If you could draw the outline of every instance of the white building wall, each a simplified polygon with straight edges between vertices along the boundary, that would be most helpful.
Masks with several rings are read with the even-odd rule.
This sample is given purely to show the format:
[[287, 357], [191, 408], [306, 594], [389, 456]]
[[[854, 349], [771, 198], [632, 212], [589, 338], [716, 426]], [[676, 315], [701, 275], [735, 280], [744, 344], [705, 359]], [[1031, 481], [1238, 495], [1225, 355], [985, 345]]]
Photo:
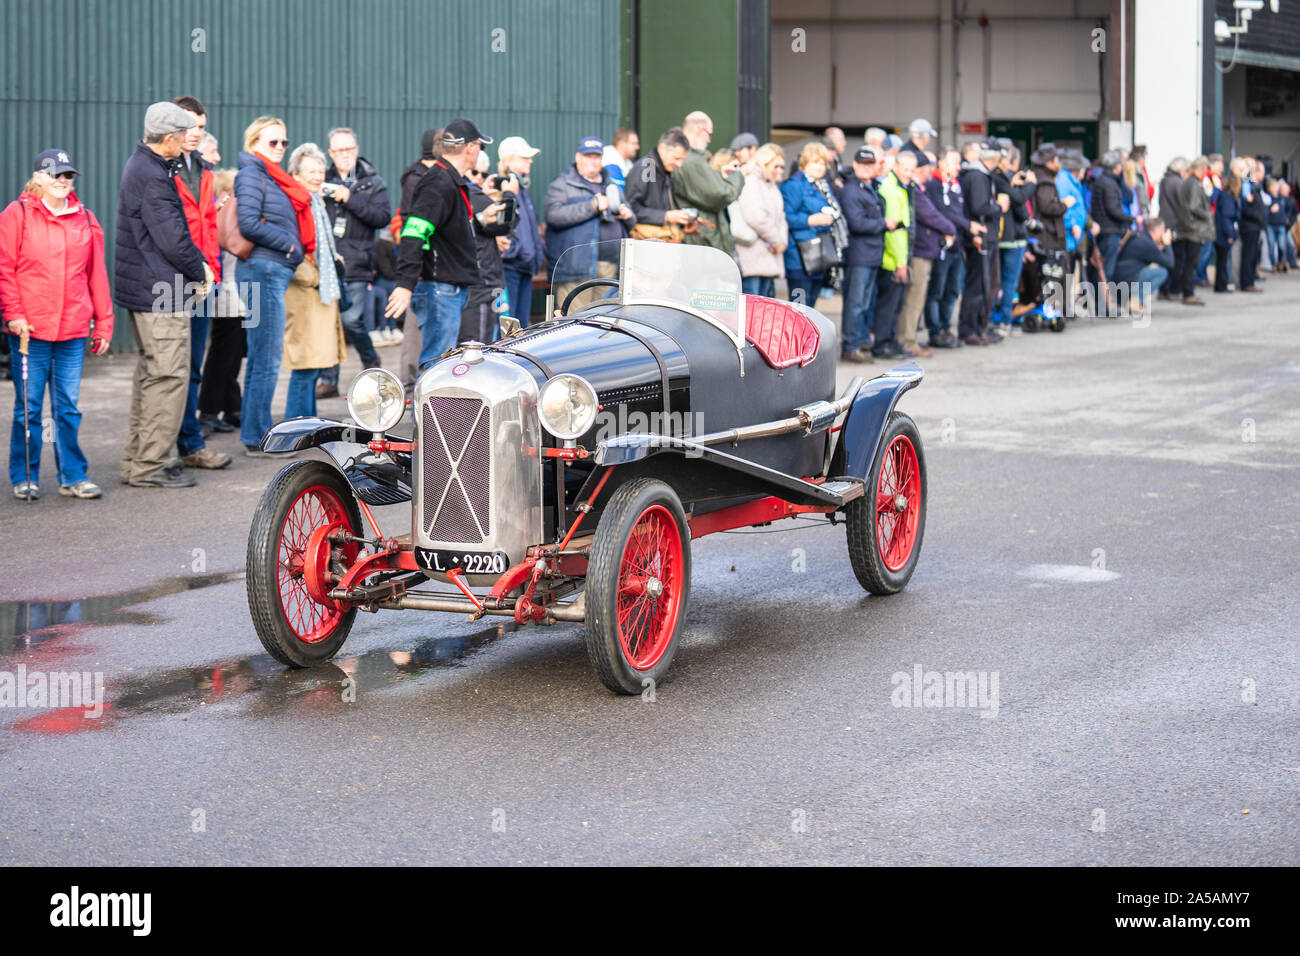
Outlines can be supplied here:
[[1201, 138], [1202, 64], [1200, 5], [1181, 0], [1136, 0], [1134, 31], [1133, 139], [1135, 144], [1145, 144], [1148, 149], [1147, 171], [1158, 181], [1172, 158], [1180, 155], [1191, 159], [1198, 153]]

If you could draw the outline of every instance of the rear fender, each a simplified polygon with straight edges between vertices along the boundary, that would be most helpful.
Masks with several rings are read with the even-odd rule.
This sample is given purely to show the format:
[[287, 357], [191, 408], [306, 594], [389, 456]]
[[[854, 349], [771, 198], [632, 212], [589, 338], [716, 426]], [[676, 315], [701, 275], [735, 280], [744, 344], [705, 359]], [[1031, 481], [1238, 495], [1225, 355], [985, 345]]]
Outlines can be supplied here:
[[[410, 453], [391, 451], [378, 455], [369, 449], [368, 443], [377, 437], [375, 433], [355, 425], [316, 418], [297, 418], [279, 423], [271, 428], [263, 438], [261, 448], [269, 452], [289, 452], [318, 447], [328, 454], [360, 500], [371, 506], [390, 505], [412, 500], [412, 465]], [[384, 436], [399, 441], [407, 441], [387, 434]]]
[[873, 464], [890, 415], [902, 394], [918, 385], [924, 374], [922, 369], [916, 362], [905, 362], [862, 384], [851, 406], [829, 468], [828, 476], [854, 478], [865, 481]]

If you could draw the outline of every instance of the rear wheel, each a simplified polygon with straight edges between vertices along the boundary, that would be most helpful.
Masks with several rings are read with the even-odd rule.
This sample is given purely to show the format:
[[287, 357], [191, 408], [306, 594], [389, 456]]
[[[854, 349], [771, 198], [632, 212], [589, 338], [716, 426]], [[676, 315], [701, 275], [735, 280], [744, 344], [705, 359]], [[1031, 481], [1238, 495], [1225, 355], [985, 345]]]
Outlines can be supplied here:
[[1035, 333], [1041, 330], [1041, 316], [1035, 312], [1031, 311], [1023, 315], [1022, 324], [1023, 331], [1027, 333]]
[[335, 468], [314, 459], [295, 462], [282, 469], [263, 493], [251, 524], [246, 557], [246, 587], [250, 614], [261, 643], [276, 661], [295, 667], [306, 667], [331, 658], [345, 641], [357, 611], [343, 607], [328, 598], [332, 577], [357, 558], [358, 545], [338, 546], [329, 541], [329, 535], [341, 530], [355, 534], [360, 524], [359, 512], [350, 488]]
[[640, 477], [623, 485], [613, 494], [597, 528], [590, 555], [586, 591], [587, 617], [584, 636], [589, 658], [602, 683], [616, 693], [635, 694], [663, 679], [675, 653], [687, 604], [690, 579], [689, 529], [680, 499], [665, 482]]
[[877, 458], [868, 477], [864, 495], [850, 503], [845, 509], [849, 555], [852, 568], [862, 587], [871, 593], [879, 595], [893, 594], [905, 587], [916, 567], [924, 531], [927, 488], [925, 462], [918, 429], [910, 416], [894, 411], [889, 419]]

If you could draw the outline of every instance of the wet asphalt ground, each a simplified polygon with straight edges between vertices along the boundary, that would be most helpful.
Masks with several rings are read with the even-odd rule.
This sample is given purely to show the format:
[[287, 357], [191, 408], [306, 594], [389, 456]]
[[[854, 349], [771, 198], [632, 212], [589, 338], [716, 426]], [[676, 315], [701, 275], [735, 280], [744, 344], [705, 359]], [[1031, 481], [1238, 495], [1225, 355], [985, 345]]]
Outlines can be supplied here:
[[[1041, 334], [925, 359], [926, 381], [902, 400], [925, 437], [930, 497], [921, 562], [907, 590], [889, 599], [865, 596], [848, 567], [843, 528], [809, 520], [697, 540], [687, 629], [671, 675], [650, 700], [611, 696], [592, 675], [576, 624], [521, 631], [419, 611], [360, 615], [342, 654], [329, 666], [289, 672], [263, 653], [247, 617], [242, 570], [249, 515], [279, 463], [241, 459], [187, 491], [130, 490], [115, 483], [133, 360], [96, 360], [83, 386], [83, 443], [106, 497], [95, 503], [58, 498], [47, 461], [40, 503], [0, 502], [0, 672], [100, 671], [107, 685], [103, 718], [33, 707], [0, 709], [0, 862], [35, 864], [462, 863], [1293, 864], [1300, 860], [1300, 557], [1300, 279], [1276, 276], [1261, 296], [1212, 296], [1201, 311], [1161, 303], [1147, 328], [1123, 320], [1076, 320], [1065, 335]], [[903, 706], [919, 672], [975, 672], [987, 692], [971, 706]], [[404, 531], [410, 514], [402, 506], [379, 511], [386, 531]], [[234, 436], [215, 436], [214, 448], [237, 449]]]

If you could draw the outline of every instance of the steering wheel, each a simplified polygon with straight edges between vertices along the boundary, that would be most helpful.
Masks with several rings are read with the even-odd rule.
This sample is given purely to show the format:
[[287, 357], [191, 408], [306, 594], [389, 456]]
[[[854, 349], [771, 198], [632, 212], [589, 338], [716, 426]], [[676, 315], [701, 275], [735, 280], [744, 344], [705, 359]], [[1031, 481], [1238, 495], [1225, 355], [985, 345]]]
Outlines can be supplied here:
[[620, 284], [616, 278], [598, 277], [583, 281], [568, 293], [559, 309], [562, 316], [567, 315], [568, 309], [574, 298], [580, 293], [590, 288], [602, 286], [611, 286], [616, 287]]

